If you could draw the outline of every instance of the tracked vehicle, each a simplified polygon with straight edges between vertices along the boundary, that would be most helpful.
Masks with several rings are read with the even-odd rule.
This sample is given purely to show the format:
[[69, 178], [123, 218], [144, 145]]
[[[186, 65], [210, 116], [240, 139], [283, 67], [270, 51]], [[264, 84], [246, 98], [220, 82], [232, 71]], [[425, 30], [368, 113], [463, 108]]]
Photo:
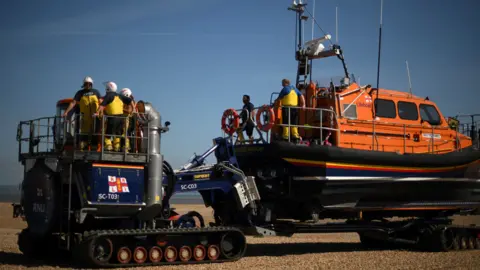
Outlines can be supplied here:
[[[105, 134], [103, 126], [96, 127], [92, 122], [94, 132], [88, 134], [90, 139], [97, 138], [98, 145], [93, 145], [87, 150], [79, 151], [77, 145], [81, 115], [74, 111], [65, 120], [62, 116], [70, 100], [58, 101], [56, 116], [23, 121], [18, 126], [17, 139], [19, 143], [19, 161], [24, 165], [24, 178], [20, 205], [14, 207], [14, 217], [22, 211], [28, 227], [19, 234], [18, 245], [24, 255], [42, 258], [49, 254], [58, 256], [62, 250], [71, 255], [82, 266], [97, 267], [180, 264], [235, 261], [243, 256], [246, 246], [245, 236], [240, 229], [232, 227], [216, 227], [206, 228], [202, 217], [192, 211], [180, 217], [169, 205], [169, 199], [174, 191], [176, 175], [170, 164], [163, 159], [160, 147], [162, 134], [169, 130], [169, 121], [162, 125], [160, 115], [149, 102], [141, 102], [145, 109], [136, 116], [136, 129], [143, 129], [143, 137], [139, 131], [126, 137], [132, 141], [131, 151], [111, 152], [105, 151], [101, 143], [110, 134]], [[241, 192], [248, 179], [226, 160], [216, 166], [214, 178], [228, 184], [228, 190], [236, 193], [238, 199], [243, 199], [243, 207], [247, 202]], [[188, 174], [190, 170], [183, 170], [184, 175]], [[199, 166], [189, 166], [193, 170]], [[243, 208], [240, 200], [239, 209]]]

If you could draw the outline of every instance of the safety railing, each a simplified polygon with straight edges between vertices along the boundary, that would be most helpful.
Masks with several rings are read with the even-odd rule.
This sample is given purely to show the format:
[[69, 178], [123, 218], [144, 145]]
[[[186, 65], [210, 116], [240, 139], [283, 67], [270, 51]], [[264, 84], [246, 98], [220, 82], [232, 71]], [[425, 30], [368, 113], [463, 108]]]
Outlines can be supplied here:
[[[372, 150], [381, 151], [385, 148], [397, 147], [397, 144], [381, 144], [378, 140], [379, 137], [389, 137], [388, 141], [392, 142], [399, 137], [403, 140], [402, 148], [404, 153], [428, 153], [433, 154], [452, 151], [461, 151], [462, 147], [462, 140], [460, 136], [462, 134], [466, 136], [471, 137], [473, 146], [479, 147], [478, 139], [475, 138], [467, 127], [461, 127], [472, 124], [460, 124], [457, 128], [433, 125], [409, 124], [404, 124], [392, 122], [375, 121], [369, 120], [347, 119], [347, 125], [349, 122], [353, 125], [358, 126], [362, 124], [366, 127], [369, 126], [376, 126], [375, 130], [372, 134], [372, 142], [368, 144], [363, 144], [359, 142], [351, 143], [353, 149], [353, 145], [361, 146], [365, 145], [370, 146]], [[417, 141], [428, 141], [427, 145], [423, 144], [408, 145], [408, 140], [415, 140], [414, 136], [418, 136]], [[456, 133], [451, 137], [442, 136], [451, 130], [456, 130]], [[421, 150], [426, 147], [428, 150]]]
[[[318, 108], [312, 108], [308, 107], [304, 108], [300, 107], [284, 106], [273, 107], [273, 109], [279, 108], [283, 110], [287, 110], [287, 115], [290, 116], [292, 108], [300, 111], [298, 112], [312, 112], [312, 117], [318, 119], [318, 125], [300, 125], [292, 124], [292, 118], [288, 117], [287, 121], [283, 120], [281, 124], [275, 124], [273, 126], [289, 128], [289, 130], [294, 127], [306, 130], [307, 129], [319, 130], [319, 144], [323, 144], [327, 142], [324, 140], [323, 131], [338, 132], [338, 123], [336, 112], [330, 109]], [[255, 143], [269, 143], [272, 133], [272, 129], [265, 131], [260, 130], [257, 124], [258, 120], [257, 118], [258, 114], [257, 113], [259, 109], [263, 108], [263, 106], [255, 107], [253, 111], [253, 118], [248, 119], [251, 116], [247, 116], [248, 121], [250, 121], [254, 126], [255, 131], [253, 140], [243, 139], [244, 135], [239, 135], [240, 132], [244, 132], [242, 124], [234, 134], [238, 136], [233, 135], [236, 144]], [[268, 116], [264, 114], [261, 115], [264, 124], [268, 124]], [[233, 126], [233, 119], [229, 118], [227, 121], [227, 126]], [[240, 116], [243, 109], [238, 109], [234, 111]], [[325, 118], [329, 118], [329, 125], [324, 125]], [[286, 140], [291, 141], [291, 132], [289, 132]], [[282, 132], [280, 129], [278, 136], [281, 137]], [[224, 131], [223, 133], [224, 137], [228, 136]], [[301, 115], [297, 114], [297, 119], [299, 119]], [[275, 120], [280, 116], [275, 115]], [[265, 138], [262, 133], [266, 134]], [[312, 121], [312, 118], [308, 119]]]
[[[251, 119], [246, 110], [243, 112], [247, 114], [247, 120], [246, 122], [242, 122], [242, 113], [243, 109], [238, 109], [234, 110], [236, 114], [238, 114], [240, 124], [239, 127], [231, 136], [234, 140], [234, 144], [238, 145], [239, 144], [246, 144], [267, 143], [269, 140], [263, 136], [262, 131], [258, 127], [255, 116], [258, 109], [262, 107], [254, 107], [254, 117]], [[244, 129], [247, 125], [248, 122], [253, 126], [252, 139], [245, 137], [249, 137]], [[235, 116], [226, 118], [227, 126], [231, 127], [235, 126], [233, 124]], [[224, 138], [230, 136], [224, 131], [222, 131], [222, 135]]]
[[[372, 130], [372, 140], [371, 144], [359, 142], [345, 142], [343, 143], [351, 143], [353, 148], [361, 147], [363, 145], [370, 149], [377, 151], [390, 151], [386, 149], [394, 148], [398, 149], [403, 148], [403, 153], [428, 153], [433, 154], [452, 151], [460, 151], [462, 147], [462, 141], [458, 134], [463, 134], [472, 138], [472, 144], [480, 149], [479, 131], [480, 126], [478, 121], [471, 123], [464, 123], [459, 126], [458, 132], [453, 138], [441, 136], [447, 131], [452, 129], [444, 126], [393, 123], [375, 121], [376, 128], [374, 133]], [[290, 128], [295, 127], [301, 130], [318, 130], [317, 135], [321, 145], [328, 143], [330, 142], [325, 139], [324, 135], [330, 136], [336, 132], [340, 133], [338, 119], [336, 112], [331, 109], [305, 107], [307, 108], [283, 106], [280, 109], [288, 111], [286, 112], [287, 119], [282, 120], [282, 123], [274, 124], [274, 127]], [[305, 114], [305, 120], [309, 123], [315, 122], [315, 125], [304, 125], [292, 124], [293, 120], [289, 118], [293, 109], [297, 110], [297, 117], [300, 118], [300, 113]], [[265, 132], [258, 129], [256, 124], [257, 110], [262, 107], [256, 107], [254, 110], [254, 116], [251, 120], [255, 126], [256, 132], [263, 139], [262, 133], [267, 134], [265, 140], [258, 140], [269, 143], [273, 129]], [[352, 121], [353, 125], [363, 124], [367, 127], [373, 125], [372, 121], [352, 119], [347, 119], [347, 123], [342, 125], [343, 127]], [[379, 142], [379, 137], [389, 137], [388, 141], [392, 143]], [[292, 133], [288, 132], [288, 141], [292, 141]], [[241, 140], [237, 138], [237, 142], [244, 143], [248, 141], [247, 139]], [[342, 128], [344, 132], [353, 131], [348, 129]], [[309, 141], [318, 139], [310, 136]], [[283, 131], [278, 130], [278, 138]], [[235, 110], [239, 115], [242, 110]], [[412, 145], [411, 141], [420, 142]]]
[[459, 127], [458, 128], [458, 132], [462, 134], [471, 138], [474, 145], [477, 149], [480, 149], [480, 120], [474, 121], [476, 120], [474, 120], [469, 123], [460, 123]]
[[19, 154], [28, 154], [33, 155], [37, 153], [50, 153], [54, 152], [58, 143], [58, 138], [55, 133], [56, 131], [55, 125], [59, 122], [60, 117], [44, 117], [20, 122], [17, 127], [17, 141], [19, 144]]
[[[295, 128], [319, 130], [319, 143], [317, 144], [323, 145], [328, 143], [328, 139], [330, 135], [324, 140], [323, 131], [327, 131], [328, 134], [330, 134], [333, 132], [339, 132], [338, 126], [338, 120], [336, 112], [330, 109], [320, 108], [304, 107], [306, 108], [291, 106], [280, 106], [282, 112], [286, 110], [287, 119], [286, 124], [282, 114], [282, 123], [275, 125], [281, 127], [288, 128], [288, 138], [283, 138], [290, 142], [292, 138], [291, 130], [293, 126]], [[318, 119], [318, 125], [304, 125], [292, 124], [292, 120], [291, 117], [293, 111], [297, 122], [298, 122], [300, 118], [300, 113], [305, 112], [313, 112], [313, 115], [308, 121], [316, 122], [315, 119]], [[316, 140], [316, 138], [312, 136], [311, 140]], [[325, 122], [329, 122], [326, 126]]]
[[72, 153], [74, 158], [85, 158], [86, 155], [93, 159], [106, 160], [113, 160], [146, 161], [148, 150], [148, 122], [144, 121], [137, 121], [144, 116], [141, 114], [134, 114], [130, 116], [115, 116], [103, 115], [103, 117], [78, 115], [73, 114], [72, 118], [65, 118], [60, 116], [46, 117], [20, 122], [17, 128], [17, 140], [19, 144], [19, 159], [25, 158], [29, 156], [54, 155], [59, 156], [67, 156]]

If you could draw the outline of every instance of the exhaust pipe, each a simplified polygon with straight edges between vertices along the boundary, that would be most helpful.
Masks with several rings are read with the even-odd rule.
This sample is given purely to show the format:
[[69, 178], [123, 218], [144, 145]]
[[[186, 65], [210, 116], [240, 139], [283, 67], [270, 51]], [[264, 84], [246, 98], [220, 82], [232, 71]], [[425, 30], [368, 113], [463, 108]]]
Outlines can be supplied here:
[[[161, 133], [168, 128], [162, 128], [160, 113], [148, 102], [138, 101], [138, 111], [144, 115], [139, 117], [139, 122], [144, 125], [143, 130], [144, 134], [148, 134], [148, 174], [146, 206], [139, 214], [139, 218], [143, 220], [152, 220], [160, 214], [162, 210], [162, 200], [164, 195], [162, 186], [163, 174], [163, 157], [161, 154]], [[165, 124], [168, 126], [168, 122]]]

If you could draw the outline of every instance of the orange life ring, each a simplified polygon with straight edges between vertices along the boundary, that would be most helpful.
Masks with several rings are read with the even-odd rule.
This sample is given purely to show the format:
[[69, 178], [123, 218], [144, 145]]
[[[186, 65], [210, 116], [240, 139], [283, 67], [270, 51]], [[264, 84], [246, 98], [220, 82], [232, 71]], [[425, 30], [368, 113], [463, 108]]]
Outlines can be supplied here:
[[[275, 119], [275, 114], [273, 108], [267, 105], [263, 105], [260, 109], [257, 110], [256, 118], [256, 122], [259, 129], [265, 132], [269, 131], [274, 125]], [[269, 124], [264, 125], [263, 126], [260, 120], [261, 116], [261, 114], [267, 110], [269, 118], [268, 123]]]
[[[230, 135], [232, 135], [239, 127], [240, 126], [239, 119], [240, 118], [237, 112], [232, 108], [231, 108], [224, 111], [221, 121], [222, 129], [224, 132]], [[227, 117], [229, 116], [232, 115], [234, 116], [233, 125], [234, 126], [227, 126], [226, 121]]]

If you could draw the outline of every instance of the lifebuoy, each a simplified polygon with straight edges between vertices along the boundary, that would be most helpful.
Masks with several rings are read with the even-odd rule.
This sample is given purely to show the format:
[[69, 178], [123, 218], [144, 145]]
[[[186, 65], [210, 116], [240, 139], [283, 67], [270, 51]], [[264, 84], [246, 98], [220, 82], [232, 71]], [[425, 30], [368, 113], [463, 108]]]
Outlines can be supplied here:
[[[224, 132], [230, 135], [231, 135], [238, 129], [240, 124], [239, 121], [239, 116], [237, 112], [232, 108], [231, 108], [224, 111], [221, 121], [222, 129]], [[235, 116], [234, 117], [233, 122], [233, 126], [228, 126], [226, 122], [227, 117], [231, 115]]]
[[[263, 105], [260, 109], [257, 110], [256, 118], [256, 122], [259, 129], [265, 132], [269, 131], [273, 126], [274, 124], [275, 118], [275, 114], [273, 108], [267, 105]], [[268, 122], [266, 125], [262, 125], [261, 121], [260, 121], [262, 113], [264, 112], [267, 111], [268, 113], [268, 118], [269, 116]]]

